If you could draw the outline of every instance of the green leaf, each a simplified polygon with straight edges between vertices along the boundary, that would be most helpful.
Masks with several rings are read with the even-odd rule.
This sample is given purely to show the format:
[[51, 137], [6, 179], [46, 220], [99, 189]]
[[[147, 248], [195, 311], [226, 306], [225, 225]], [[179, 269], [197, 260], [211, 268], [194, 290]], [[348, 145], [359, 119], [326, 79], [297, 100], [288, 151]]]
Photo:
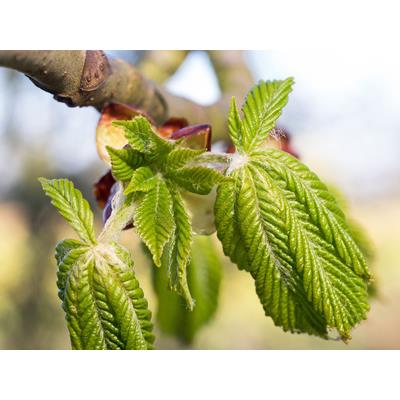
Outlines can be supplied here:
[[193, 167], [184, 167], [170, 173], [168, 177], [182, 188], [190, 192], [205, 195], [209, 193], [214, 186], [223, 181], [227, 179], [226, 177], [216, 170], [210, 168], [199, 166], [195, 166]]
[[174, 146], [173, 144], [162, 138], [155, 133], [149, 121], [144, 116], [136, 116], [133, 120], [127, 121], [113, 121], [113, 125], [119, 126], [123, 128], [127, 139], [132, 148], [142, 153], [149, 155], [160, 156], [172, 150]]
[[153, 282], [158, 301], [157, 319], [160, 330], [179, 339], [186, 344], [190, 344], [200, 329], [208, 323], [215, 314], [218, 304], [219, 290], [222, 277], [222, 267], [221, 262], [215, 248], [212, 238], [208, 236], [195, 236], [193, 240], [192, 249], [192, 257], [188, 267], [188, 282], [189, 288], [195, 298], [196, 306], [191, 312], [186, 305], [178, 295], [168, 289], [169, 283], [168, 272], [165, 264], [160, 268], [153, 268]]
[[337, 255], [341, 258], [342, 262], [349, 266], [359, 275], [369, 279], [370, 275], [366, 263], [365, 258], [352, 237], [347, 219], [336, 200], [326, 187], [313, 172], [298, 160], [287, 153], [274, 149], [270, 149], [253, 154], [254, 163], [268, 171], [269, 175], [281, 186], [288, 186], [287, 190], [291, 193], [295, 193], [298, 202], [304, 203], [310, 219], [313, 224], [318, 225], [325, 240], [333, 245], [337, 251]]
[[157, 178], [151, 168], [147, 167], [140, 167], [133, 172], [131, 179], [128, 185], [124, 191], [125, 195], [139, 191], [143, 192], [147, 192], [153, 188], [157, 183]]
[[167, 187], [162, 178], [158, 178], [155, 186], [145, 194], [140, 201], [135, 213], [134, 222], [139, 235], [152, 253], [154, 261], [157, 266], [161, 266], [161, 258], [165, 246], [172, 234], [175, 227], [174, 225], [171, 196]]
[[375, 258], [375, 250], [373, 245], [367, 233], [360, 223], [349, 216], [349, 207], [346, 199], [343, 193], [336, 187], [330, 184], [328, 187], [328, 189], [334, 196], [338, 203], [341, 208], [347, 216], [350, 231], [353, 238], [369, 264], [372, 264]]
[[235, 263], [241, 269], [245, 269], [251, 272], [251, 266], [247, 255], [247, 251], [242, 239], [240, 232], [240, 224], [237, 215], [237, 199], [241, 181], [236, 177], [237, 173], [232, 176], [236, 179], [222, 183], [218, 189], [214, 207], [215, 222], [217, 227], [217, 235], [223, 246], [224, 253], [230, 257], [231, 261]]
[[[255, 279], [257, 292], [267, 315], [271, 316], [275, 324], [293, 332], [306, 332], [325, 336], [327, 327], [336, 328], [344, 340], [349, 338], [350, 330], [365, 317], [369, 308], [367, 298], [366, 280], [369, 276], [364, 257], [352, 238], [344, 215], [333, 197], [318, 177], [296, 159], [279, 150], [269, 149], [254, 153], [248, 163], [231, 173], [236, 182], [222, 184], [218, 192], [215, 210], [218, 235], [223, 244], [224, 252], [245, 269], [249, 270]], [[230, 222], [238, 231], [235, 239], [231, 228], [226, 227]]]
[[190, 161], [195, 159], [206, 151], [205, 149], [197, 150], [186, 148], [181, 148], [177, 147], [169, 153], [167, 157], [166, 170], [173, 171], [177, 169], [182, 167]]
[[148, 309], [146, 300], [133, 272], [133, 263], [127, 250], [116, 244], [107, 245], [103, 244], [86, 251], [76, 243], [65, 241], [58, 246], [58, 254], [57, 259], [59, 266], [58, 278], [60, 293], [65, 313], [73, 349], [99, 350], [104, 349], [151, 349], [154, 338], [152, 334], [151, 313]]
[[[362, 226], [355, 220], [351, 218], [348, 218], [350, 232], [355, 242], [363, 254], [369, 266], [373, 265], [376, 255], [374, 246], [369, 237], [363, 226]], [[375, 279], [371, 277], [368, 287], [368, 292], [370, 298], [378, 297], [379, 293], [379, 283]]]
[[[237, 122], [232, 123], [232, 118], [230, 118], [230, 127], [231, 137], [233, 141], [238, 143], [238, 150], [243, 149], [247, 154], [261, 144], [267, 138], [269, 133], [275, 126], [276, 120], [280, 117], [283, 107], [287, 104], [288, 96], [291, 91], [294, 82], [293, 78], [289, 78], [283, 81], [262, 81], [250, 91], [242, 108], [243, 116], [242, 128], [239, 132], [235, 125], [239, 126]], [[234, 110], [231, 109], [232, 116], [236, 114]], [[236, 121], [238, 116], [233, 117]]]
[[233, 143], [237, 148], [241, 149], [243, 145], [242, 140], [243, 133], [242, 132], [242, 123], [237, 106], [236, 101], [234, 97], [232, 97], [230, 107], [228, 121], [228, 125], [229, 133]]
[[169, 278], [169, 285], [171, 289], [179, 293], [185, 300], [189, 310], [193, 310], [194, 302], [189, 289], [187, 281], [187, 267], [190, 261], [190, 257], [192, 238], [192, 234], [190, 218], [187, 212], [181, 195], [173, 183], [168, 182], [168, 185], [173, 205], [172, 208], [175, 228], [170, 240], [165, 249], [162, 260], [162, 264], [166, 265]]
[[[223, 245], [224, 253], [242, 269], [249, 271], [255, 279], [257, 293], [264, 308], [266, 315], [271, 316], [275, 324], [282, 327], [286, 331], [299, 333], [304, 332], [326, 338], [326, 323], [323, 317], [314, 311], [308, 301], [301, 281], [297, 274], [291, 272], [291, 267], [284, 263], [281, 267], [281, 261], [272, 252], [267, 244], [269, 239], [260, 227], [259, 221], [252, 221], [255, 225], [249, 227], [248, 237], [254, 235], [253, 251], [256, 246], [259, 253], [257, 258], [252, 254], [248, 254], [248, 247], [241, 232], [243, 228], [238, 214], [240, 197], [244, 183], [242, 170], [237, 170], [233, 175], [236, 181], [223, 183], [218, 189], [217, 197], [215, 205], [215, 219], [218, 236]], [[256, 197], [251, 198], [249, 194], [247, 198], [251, 207], [254, 206], [253, 201]]]
[[55, 254], [56, 259], [58, 268], [57, 275], [57, 286], [59, 290], [58, 295], [63, 302], [64, 298], [66, 285], [70, 271], [80, 257], [84, 255], [88, 251], [89, 247], [83, 243], [79, 241], [72, 239], [66, 239], [57, 243]]
[[88, 203], [83, 197], [81, 192], [74, 187], [73, 183], [66, 179], [60, 179], [48, 180], [44, 178], [38, 178], [47, 196], [51, 197], [51, 203], [57, 208], [60, 213], [72, 227], [83, 241], [87, 243], [96, 243], [93, 224], [93, 214]]
[[106, 148], [111, 160], [112, 174], [116, 180], [125, 182], [130, 180], [134, 171], [142, 165], [143, 165], [144, 159], [143, 155], [130, 147], [128, 147], [121, 149], [115, 149], [108, 146]]

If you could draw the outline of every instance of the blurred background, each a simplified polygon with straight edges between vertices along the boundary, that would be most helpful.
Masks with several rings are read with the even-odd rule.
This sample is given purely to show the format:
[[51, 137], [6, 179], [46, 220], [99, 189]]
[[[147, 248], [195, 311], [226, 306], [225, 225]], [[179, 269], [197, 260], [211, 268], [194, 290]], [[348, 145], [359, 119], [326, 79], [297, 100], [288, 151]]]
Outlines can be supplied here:
[[[214, 317], [197, 335], [191, 347], [201, 349], [400, 349], [400, 159], [400, 97], [398, 89], [400, 85], [400, 58], [393, 55], [344, 50], [330, 51], [249, 51], [244, 54], [245, 64], [237, 67], [248, 69], [254, 82], [260, 79], [281, 79], [292, 75], [297, 83], [279, 122], [292, 135], [293, 145], [303, 161], [325, 181], [340, 189], [348, 199], [350, 215], [364, 227], [373, 245], [375, 254], [372, 269], [376, 277], [377, 291], [368, 318], [354, 330], [352, 341], [348, 344], [286, 333], [275, 327], [270, 319], [265, 317], [250, 276], [240, 271], [219, 251], [223, 260], [223, 275], [218, 308]], [[97, 223], [100, 229], [101, 213], [94, 200], [91, 187], [107, 169], [97, 156], [95, 144], [95, 129], [100, 114], [92, 108], [70, 109], [36, 87], [24, 75], [0, 67], [0, 349], [70, 349], [70, 343], [55, 283], [56, 267], [53, 254], [56, 241], [73, 235], [66, 223], [53, 210], [41, 190], [36, 177], [68, 177], [81, 189], [96, 211]], [[196, 51], [188, 53], [179, 68], [158, 77], [151, 64], [159, 62], [156, 53], [125, 51], [109, 51], [108, 55], [139, 63], [149, 76], [164, 83], [170, 91], [205, 105], [214, 103], [224, 92], [223, 76], [216, 74], [208, 52]], [[150, 266], [141, 251], [139, 243], [131, 243], [132, 231], [124, 232], [123, 240], [134, 254], [137, 274], [152, 309], [156, 310], [156, 302], [151, 283]], [[173, 338], [157, 334], [157, 348], [188, 348]], [[248, 78], [241, 82], [239, 73], [238, 85], [242, 84], [249, 90]]]

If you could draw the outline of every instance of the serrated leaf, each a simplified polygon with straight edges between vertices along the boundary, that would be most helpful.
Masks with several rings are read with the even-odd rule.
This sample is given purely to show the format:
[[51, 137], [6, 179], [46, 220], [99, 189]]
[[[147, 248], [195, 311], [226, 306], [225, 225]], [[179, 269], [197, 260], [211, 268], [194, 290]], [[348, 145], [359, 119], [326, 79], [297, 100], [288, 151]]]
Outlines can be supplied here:
[[73, 239], [68, 239], [58, 242], [55, 251], [55, 256], [57, 263], [58, 268], [57, 275], [57, 286], [59, 290], [58, 295], [61, 300], [64, 301], [64, 299], [66, 284], [71, 268], [75, 265], [78, 259], [85, 254], [86, 254], [89, 248], [88, 246], [81, 242]]
[[[267, 240], [265, 233], [260, 228], [259, 221], [252, 221], [255, 227], [250, 227], [249, 238], [253, 232], [254, 238], [253, 250], [258, 249], [259, 255], [256, 260], [254, 254], [249, 254], [249, 249], [241, 232], [242, 228], [238, 214], [240, 194], [242, 190], [243, 183], [242, 170], [237, 170], [233, 175], [236, 181], [223, 183], [218, 189], [217, 198], [215, 206], [215, 219], [218, 236], [223, 245], [224, 253], [242, 269], [249, 271], [255, 279], [257, 293], [264, 308], [266, 315], [271, 316], [275, 324], [282, 327], [286, 331], [299, 333], [304, 332], [323, 337], [327, 334], [325, 319], [313, 310], [311, 305], [308, 301], [301, 281], [297, 274], [291, 274], [287, 263], [283, 264], [285, 268], [281, 268], [280, 263], [266, 244]], [[251, 197], [247, 195], [248, 200], [251, 201]]]
[[125, 188], [124, 193], [126, 195], [139, 191], [143, 192], [147, 192], [153, 188], [157, 183], [157, 178], [151, 168], [147, 167], [140, 167], [133, 172], [131, 179], [127, 187]]
[[192, 249], [192, 257], [188, 267], [188, 282], [189, 288], [195, 299], [196, 305], [192, 311], [188, 310], [186, 305], [178, 295], [168, 289], [169, 284], [169, 280], [166, 266], [164, 265], [160, 268], [153, 268], [153, 283], [158, 300], [157, 321], [162, 332], [176, 337], [186, 344], [190, 344], [200, 329], [208, 323], [214, 315], [218, 305], [219, 290], [222, 277], [222, 267], [221, 262], [215, 248], [212, 238], [208, 236], [195, 236], [193, 240]]
[[189, 310], [193, 310], [194, 302], [189, 289], [187, 279], [187, 267], [190, 261], [192, 238], [192, 234], [190, 218], [187, 212], [181, 195], [173, 183], [168, 184], [173, 206], [172, 207], [173, 216], [175, 228], [170, 240], [166, 246], [162, 260], [162, 264], [166, 265], [169, 279], [169, 285], [171, 289], [179, 293], [185, 300]]
[[274, 149], [267, 149], [267, 150], [255, 153], [253, 159], [255, 164], [262, 167], [267, 170], [270, 176], [281, 186], [285, 185], [290, 193], [295, 193], [297, 201], [304, 204], [309, 215], [311, 222], [316, 225], [320, 225], [319, 228], [325, 240], [335, 246], [338, 255], [345, 264], [349, 266], [359, 275], [368, 279], [370, 276], [364, 257], [351, 235], [349, 225], [344, 213], [335, 199], [328, 189], [313, 172], [298, 160], [287, 153]]
[[[103, 244], [90, 251], [83, 252], [76, 258], [76, 243], [63, 243], [62, 254], [70, 246], [71, 250], [64, 255], [59, 266], [59, 282], [64, 282], [60, 287], [61, 295], [73, 349], [97, 350], [102, 349], [150, 349], [154, 340], [152, 333], [151, 314], [147, 307], [147, 302], [133, 272], [133, 263], [127, 250], [116, 244], [107, 245]], [[64, 267], [68, 259], [68, 268]]]
[[113, 121], [113, 125], [119, 126], [123, 128], [127, 139], [132, 148], [144, 154], [161, 156], [166, 153], [167, 153], [173, 149], [174, 145], [156, 134], [153, 129], [149, 121], [144, 116], [136, 116], [133, 120], [127, 121]]
[[229, 134], [231, 138], [233, 143], [236, 147], [240, 149], [243, 145], [242, 140], [243, 133], [242, 132], [242, 123], [237, 106], [236, 101], [234, 97], [232, 97], [230, 105], [228, 120], [228, 124]]
[[[368, 307], [365, 279], [369, 277], [364, 258], [351, 236], [344, 216], [334, 199], [315, 174], [293, 157], [279, 150], [270, 149], [254, 154], [250, 161], [232, 174], [235, 179], [235, 185], [225, 183], [220, 187], [216, 204], [216, 222], [219, 236], [226, 254], [237, 260], [237, 253], [246, 252], [246, 256], [241, 256], [242, 267], [250, 271], [255, 279], [257, 291], [266, 313], [272, 317], [275, 323], [285, 330], [300, 331], [325, 335], [325, 326], [337, 328], [343, 339], [347, 339], [352, 327], [365, 318]], [[230, 219], [239, 231], [239, 239], [233, 240], [233, 235], [226, 226]], [[229, 211], [226, 217], [219, 208], [223, 206]], [[229, 198], [229, 192], [233, 190], [235, 194]], [[227, 200], [234, 203], [227, 206]]]
[[177, 147], [168, 154], [167, 159], [166, 166], [166, 170], [173, 171], [182, 167], [190, 161], [195, 159], [206, 151], [205, 149], [195, 150], [187, 148], [183, 148]]
[[162, 178], [158, 178], [156, 185], [143, 196], [135, 212], [134, 223], [139, 235], [152, 253], [154, 261], [157, 266], [161, 266], [161, 258], [165, 246], [172, 234], [175, 226], [174, 225], [171, 196], [167, 187]]
[[246, 269], [247, 271], [251, 271], [251, 265], [247, 256], [247, 252], [240, 234], [240, 225], [237, 216], [237, 199], [240, 188], [240, 179], [233, 179], [233, 180], [225, 182], [218, 187], [217, 195], [214, 206], [214, 210], [215, 222], [217, 226], [217, 235], [223, 246], [224, 253], [230, 257], [231, 261], [235, 263], [241, 269]]
[[227, 178], [215, 169], [199, 166], [194, 167], [184, 167], [170, 173], [168, 177], [182, 188], [190, 192], [205, 195], [209, 193], [214, 186], [223, 181]]
[[60, 213], [72, 227], [83, 241], [87, 243], [96, 243], [93, 222], [93, 214], [87, 201], [83, 197], [81, 192], [74, 187], [73, 183], [66, 179], [56, 179], [50, 180], [43, 178], [38, 178], [47, 196], [51, 197], [51, 202], [57, 209]]
[[239, 149], [242, 148], [247, 153], [258, 147], [268, 137], [268, 133], [275, 127], [276, 120], [280, 117], [283, 107], [287, 104], [288, 96], [291, 91], [294, 81], [292, 77], [282, 81], [278, 80], [272, 81], [262, 81], [250, 91], [242, 108], [243, 116], [241, 134], [238, 132], [231, 138], [236, 141], [240, 135], [241, 139]]
[[107, 150], [111, 160], [112, 174], [116, 180], [123, 181], [123, 182], [128, 181], [132, 178], [133, 171], [143, 165], [144, 159], [143, 155], [130, 147], [128, 147], [121, 149], [116, 149], [106, 146]]
[[331, 185], [328, 186], [328, 189], [334, 196], [342, 210], [346, 214], [350, 232], [352, 237], [363, 254], [369, 264], [373, 263], [375, 256], [375, 252], [374, 247], [365, 229], [361, 226], [359, 222], [349, 216], [349, 207], [346, 199], [344, 195], [338, 188]]

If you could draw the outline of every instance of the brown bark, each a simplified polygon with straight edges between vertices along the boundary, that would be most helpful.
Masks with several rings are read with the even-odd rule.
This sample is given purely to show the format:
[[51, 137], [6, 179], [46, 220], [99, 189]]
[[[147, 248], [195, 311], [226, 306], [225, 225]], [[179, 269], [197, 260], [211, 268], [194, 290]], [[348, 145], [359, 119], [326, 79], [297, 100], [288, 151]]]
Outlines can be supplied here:
[[155, 84], [148, 80], [133, 66], [121, 60], [110, 59], [101, 51], [0, 51], [0, 65], [17, 70], [25, 74], [40, 88], [53, 94], [55, 99], [65, 103], [69, 106], [93, 106], [99, 110], [107, 103], [114, 102], [133, 104], [137, 107], [144, 110], [158, 122], [162, 122], [168, 117], [168, 107]]
[[[115, 102], [130, 104], [142, 110], [160, 124], [164, 122], [169, 117], [184, 117], [192, 124], [207, 123], [213, 126], [213, 138], [223, 138], [226, 134], [226, 117], [228, 109], [228, 99], [225, 95], [221, 100], [210, 106], [201, 106], [187, 99], [172, 95], [162, 88], [145, 78], [141, 72], [134, 66], [122, 60], [110, 59], [101, 51], [0, 51], [0, 66], [8, 67], [26, 74], [37, 86], [46, 91], [53, 94], [55, 99], [63, 102], [72, 107], [77, 106], [93, 106], [100, 111], [106, 103]], [[221, 84], [221, 90], [227, 90], [229, 94], [242, 94], [250, 85], [249, 73], [244, 63], [241, 52], [231, 52], [227, 57], [211, 51], [210, 56]], [[174, 54], [166, 68], [159, 68], [156, 79], [164, 80], [166, 73], [176, 70], [186, 53], [182, 51]], [[240, 89], [240, 93], [234, 93]]]

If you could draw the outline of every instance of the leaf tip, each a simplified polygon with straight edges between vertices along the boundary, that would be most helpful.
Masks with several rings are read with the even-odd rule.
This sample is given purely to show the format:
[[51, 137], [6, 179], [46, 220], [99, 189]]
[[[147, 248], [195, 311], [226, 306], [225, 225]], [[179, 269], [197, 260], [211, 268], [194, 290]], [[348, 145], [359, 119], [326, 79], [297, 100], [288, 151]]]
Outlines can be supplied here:
[[187, 299], [186, 300], [187, 308], [190, 312], [194, 312], [193, 311], [195, 307], [195, 300], [192, 298], [189, 299], [191, 300]]
[[114, 126], [121, 127], [125, 127], [127, 125], [127, 121], [121, 120], [114, 120], [110, 123]]
[[42, 177], [38, 177], [37, 179], [41, 185], [42, 187], [42, 188], [49, 183], [49, 180], [46, 178]]

